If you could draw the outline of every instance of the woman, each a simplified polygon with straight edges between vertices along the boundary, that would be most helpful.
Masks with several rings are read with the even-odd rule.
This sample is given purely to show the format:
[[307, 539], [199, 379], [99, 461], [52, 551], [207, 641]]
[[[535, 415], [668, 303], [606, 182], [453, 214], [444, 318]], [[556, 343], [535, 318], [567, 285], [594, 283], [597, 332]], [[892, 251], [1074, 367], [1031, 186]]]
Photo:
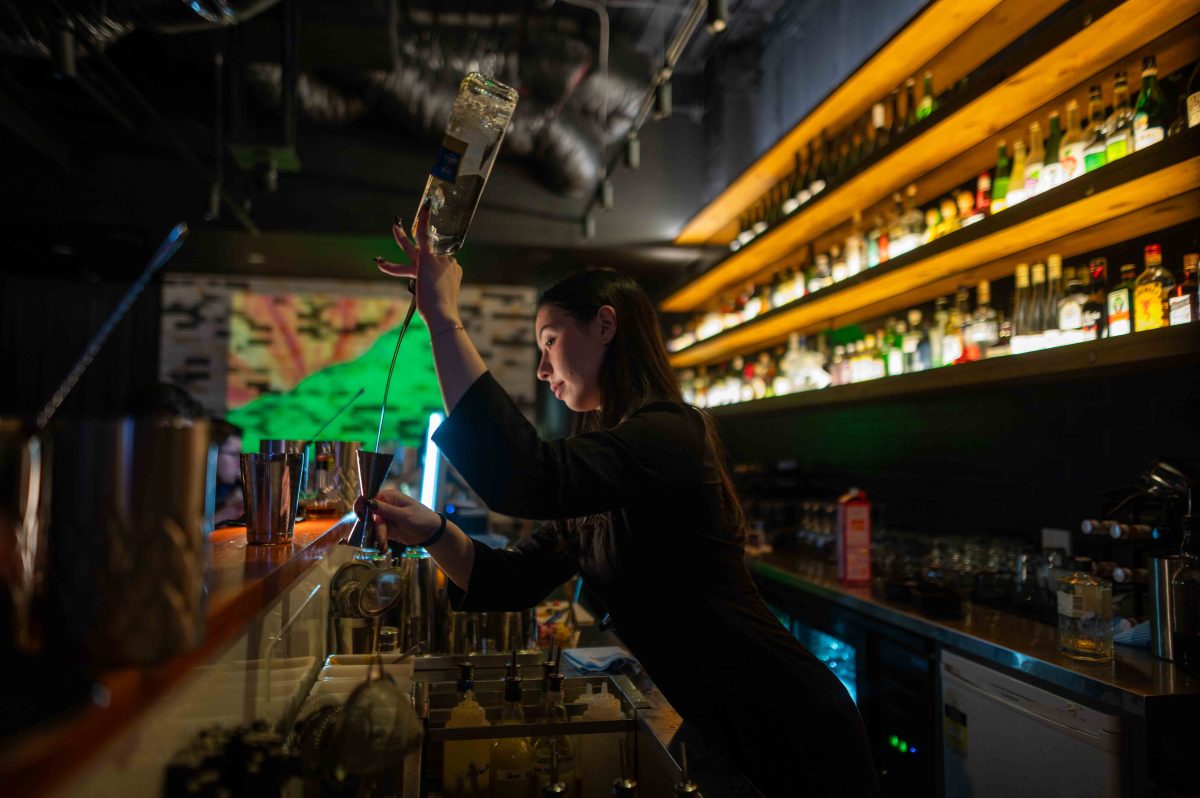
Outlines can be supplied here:
[[649, 298], [635, 282], [608, 270], [579, 273], [550, 288], [539, 300], [535, 331], [541, 357], [536, 375], [571, 409], [582, 414], [581, 432], [564, 440], [544, 442], [488, 372], [462, 324], [456, 308], [462, 270], [453, 258], [435, 256], [428, 247], [428, 216], [421, 214], [415, 246], [397, 221], [392, 233], [413, 263], [404, 266], [377, 259], [383, 272], [417, 279], [417, 307], [429, 329], [447, 417], [434, 437], [440, 449], [493, 510], [515, 516], [553, 521], [504, 552], [475, 542], [443, 517], [398, 491], [382, 492], [369, 506], [389, 538], [408, 545], [424, 545], [449, 577], [452, 605], [461, 610], [518, 610], [532, 606], [577, 572], [606, 605], [620, 637], [681, 716], [700, 733], [708, 747], [725, 751], [766, 796], [865, 796], [878, 794], [867, 738], [853, 702], [835, 676], [787, 633], [764, 604], [743, 562], [742, 513], [723, 462], [720, 441], [707, 417], [682, 402]]

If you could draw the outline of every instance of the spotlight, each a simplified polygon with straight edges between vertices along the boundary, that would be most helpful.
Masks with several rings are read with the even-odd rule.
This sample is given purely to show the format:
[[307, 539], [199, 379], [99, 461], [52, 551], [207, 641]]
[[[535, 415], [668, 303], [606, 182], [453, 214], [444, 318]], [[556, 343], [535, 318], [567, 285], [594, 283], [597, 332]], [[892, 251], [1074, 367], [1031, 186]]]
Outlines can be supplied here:
[[636, 171], [640, 166], [641, 153], [640, 150], [640, 140], [636, 134], [631, 134], [627, 140], [624, 160], [626, 168], [632, 171]]
[[614, 205], [614, 191], [612, 181], [606, 177], [601, 181], [600, 188], [600, 206], [605, 211], [611, 211]]
[[665, 81], [658, 84], [656, 88], [654, 111], [654, 118], [657, 120], [664, 120], [670, 116], [672, 112], [672, 94], [670, 81]]
[[727, 0], [708, 0], [707, 7], [707, 28], [710, 33], [715, 35], [726, 30], [729, 16]]

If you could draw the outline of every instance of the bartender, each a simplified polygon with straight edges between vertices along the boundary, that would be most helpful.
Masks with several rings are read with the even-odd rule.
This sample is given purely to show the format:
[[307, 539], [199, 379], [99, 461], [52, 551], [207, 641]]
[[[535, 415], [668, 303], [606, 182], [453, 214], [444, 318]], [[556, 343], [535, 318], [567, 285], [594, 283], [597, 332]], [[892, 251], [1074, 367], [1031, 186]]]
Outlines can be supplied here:
[[548, 522], [508, 550], [494, 549], [471, 539], [443, 516], [398, 491], [383, 491], [367, 506], [390, 539], [426, 548], [449, 578], [452, 606], [465, 611], [514, 611], [533, 606], [578, 572], [607, 607], [617, 632], [682, 718], [699, 732], [707, 747], [726, 753], [765, 796], [876, 796], [878, 788], [866, 733], [853, 701], [833, 672], [790, 636], [764, 603], [743, 562], [743, 516], [724, 463], [722, 446], [710, 417], [682, 401], [650, 299], [635, 281], [607, 269], [577, 273], [552, 286], [539, 299], [534, 332], [541, 356], [536, 375], [577, 415], [577, 433], [563, 440], [544, 441], [489, 372], [460, 319], [458, 301], [462, 270], [456, 260], [430, 251], [427, 210], [418, 219], [417, 242], [411, 242], [397, 218], [392, 233], [411, 263], [398, 264], [376, 259], [387, 274], [416, 279], [416, 305], [429, 330], [447, 417], [434, 436], [438, 447], [494, 511]]

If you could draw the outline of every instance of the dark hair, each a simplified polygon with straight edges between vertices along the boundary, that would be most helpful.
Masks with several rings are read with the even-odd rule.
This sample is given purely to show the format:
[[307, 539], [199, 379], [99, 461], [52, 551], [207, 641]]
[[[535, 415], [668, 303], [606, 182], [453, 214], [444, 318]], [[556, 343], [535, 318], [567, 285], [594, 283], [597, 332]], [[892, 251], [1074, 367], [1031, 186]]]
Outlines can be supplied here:
[[[678, 381], [671, 367], [655, 308], [649, 297], [636, 281], [611, 269], [593, 269], [573, 274], [554, 284], [539, 297], [537, 307], [552, 306], [564, 312], [581, 324], [590, 324], [604, 305], [614, 308], [617, 321], [615, 334], [608, 346], [599, 369], [600, 409], [577, 414], [575, 432], [609, 429], [616, 426], [641, 407], [651, 402], [666, 401], [684, 404]], [[712, 419], [705, 411], [694, 408], [703, 420], [707, 445], [712, 451], [722, 484], [726, 517], [737, 532], [741, 533], [744, 517], [725, 463], [725, 451]]]
[[125, 403], [125, 412], [130, 415], [141, 417], [179, 417], [192, 420], [207, 417], [203, 406], [184, 389], [175, 383], [164, 381], [147, 386], [143, 386], [130, 394]]

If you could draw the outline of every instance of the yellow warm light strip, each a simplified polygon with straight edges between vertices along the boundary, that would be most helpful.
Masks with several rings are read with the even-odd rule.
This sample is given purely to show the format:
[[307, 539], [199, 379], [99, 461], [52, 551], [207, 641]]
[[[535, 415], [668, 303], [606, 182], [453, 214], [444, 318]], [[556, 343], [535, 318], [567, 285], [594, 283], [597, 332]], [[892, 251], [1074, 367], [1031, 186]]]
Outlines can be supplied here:
[[871, 205], [1012, 124], [1032, 108], [1038, 108], [1129, 53], [1200, 12], [1200, 0], [1129, 0], [982, 96], [824, 197], [724, 260], [667, 298], [660, 306], [665, 313], [695, 311], [723, 291], [751, 279], [756, 273], [792, 254], [817, 235], [850, 218], [854, 211]]
[[872, 103], [886, 97], [889, 91], [911, 76], [913, 69], [936, 55], [974, 25], [1003, 0], [935, 0], [856, 72], [717, 197], [686, 224], [675, 240], [675, 244], [688, 245], [708, 243], [727, 225], [793, 169], [795, 153], [825, 129], [835, 130], [842, 127]]
[[[881, 306], [893, 309], [923, 300], [916, 297], [930, 285], [1023, 250], [1043, 245], [1180, 195], [1184, 199], [1159, 219], [1168, 225], [1200, 216], [1200, 195], [1194, 190], [1200, 183], [1200, 155], [972, 241], [891, 272], [885, 272], [850, 290], [836, 291], [770, 317], [738, 327], [672, 355], [671, 363], [676, 369], [709, 363], [756, 351], [786, 338], [789, 332], [824, 327], [837, 319], [864, 318], [863, 309]], [[1121, 240], [1130, 237], [1122, 227]], [[906, 297], [898, 306], [897, 298]]]

